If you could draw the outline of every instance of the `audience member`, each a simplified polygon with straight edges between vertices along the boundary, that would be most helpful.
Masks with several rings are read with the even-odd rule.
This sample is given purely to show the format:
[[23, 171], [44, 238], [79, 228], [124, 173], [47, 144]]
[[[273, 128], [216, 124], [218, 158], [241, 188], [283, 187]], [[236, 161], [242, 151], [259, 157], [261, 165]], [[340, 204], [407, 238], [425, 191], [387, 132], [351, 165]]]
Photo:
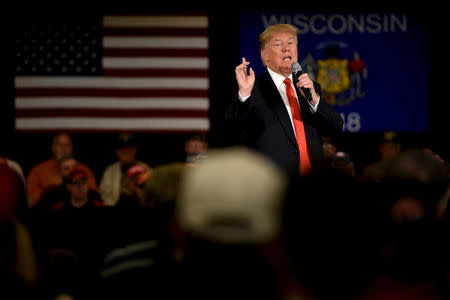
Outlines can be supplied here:
[[208, 144], [204, 135], [202, 134], [196, 134], [189, 137], [184, 146], [184, 151], [186, 156], [185, 161], [188, 163], [193, 163], [197, 161], [206, 157], [208, 149]]
[[88, 189], [88, 173], [84, 168], [75, 166], [64, 179], [64, 184], [67, 191], [48, 206], [45, 212], [41, 206], [42, 202], [33, 209], [41, 209], [34, 216], [34, 228], [39, 234], [40, 242], [47, 251], [48, 271], [51, 284], [49, 291], [54, 297], [61, 296], [65, 294], [76, 299], [97, 299], [98, 270], [100, 257], [105, 250], [104, 240], [105, 232], [105, 227], [99, 225], [105, 222], [102, 210], [104, 207], [98, 192]]
[[161, 226], [162, 233], [160, 237], [161, 248], [163, 249], [164, 262], [168, 270], [164, 273], [169, 276], [173, 266], [181, 261], [184, 254], [184, 236], [181, 232], [176, 220], [175, 211], [178, 201], [181, 183], [190, 164], [180, 163], [176, 162], [158, 166], [154, 170], [152, 174], [152, 178], [145, 183], [144, 190], [144, 196], [142, 206], [154, 210], [158, 215], [159, 223]]
[[[155, 167], [152, 171], [151, 179], [145, 182], [143, 188], [144, 196], [141, 200], [141, 207], [108, 207], [108, 209], [116, 209], [116, 217], [110, 216], [111, 221], [118, 225], [109, 226], [107, 235], [111, 237], [111, 245], [105, 255], [100, 270], [102, 296], [106, 298], [121, 296], [127, 299], [170, 299], [170, 290], [176, 288], [174, 279], [178, 276], [176, 266], [182, 258], [183, 243], [181, 235], [175, 224], [174, 209], [181, 179], [187, 167], [185, 163], [171, 163]], [[122, 220], [119, 224], [116, 219]], [[106, 218], [101, 218], [103, 223]], [[151, 282], [151, 287], [147, 284]]]
[[396, 133], [394, 132], [385, 132], [382, 139], [379, 142], [377, 146], [377, 152], [379, 156], [377, 161], [366, 166], [363, 170], [363, 177], [370, 180], [376, 181], [380, 180], [381, 173], [382, 173], [386, 163], [388, 161], [402, 151], [401, 144]]
[[330, 166], [335, 169], [349, 176], [356, 176], [356, 173], [354, 163], [351, 158], [349, 154], [346, 152], [341, 151], [337, 151], [335, 154], [330, 157], [331, 163], [330, 161]]
[[270, 161], [253, 151], [240, 148], [211, 151], [206, 159], [187, 170], [181, 185], [176, 210], [176, 215], [181, 230], [186, 233], [186, 240], [184, 258], [181, 264], [178, 281], [179, 288], [175, 292], [199, 299], [277, 299], [277, 286], [274, 268], [265, 256], [264, 249], [276, 241], [280, 228], [281, 209], [286, 180], [282, 171]]
[[42, 288], [43, 279], [41, 278], [40, 267], [37, 256], [34, 249], [34, 243], [27, 226], [28, 219], [23, 215], [28, 209], [25, 196], [25, 192], [23, 180], [17, 172], [5, 164], [0, 164], [0, 273], [0, 279], [2, 283], [1, 295], [10, 299], [45, 299], [45, 292]]
[[449, 177], [448, 168], [431, 154], [421, 150], [408, 150], [397, 155], [386, 164], [379, 183], [383, 195], [384, 213], [381, 219], [385, 222], [383, 228], [383, 250], [380, 254], [381, 262], [377, 277], [373, 284], [369, 294], [374, 299], [444, 299], [444, 295], [449, 295], [450, 251], [448, 237], [448, 224], [442, 221], [439, 211], [439, 205], [443, 198], [448, 196]]
[[23, 169], [20, 164], [15, 161], [8, 158], [0, 155], [0, 164], [5, 164], [7, 165], [17, 173], [23, 181], [25, 185], [26, 184], [26, 180], [23, 171]]
[[[59, 160], [68, 155], [72, 155], [73, 149], [72, 140], [69, 134], [65, 133], [58, 133], [53, 138], [51, 148], [52, 158], [38, 164], [32, 168], [27, 177], [27, 188], [31, 207], [35, 206], [41, 199], [42, 195], [46, 192], [62, 184], [63, 180], [62, 170], [59, 167]], [[96, 180], [93, 172], [85, 165], [80, 163], [81, 167], [88, 170], [88, 184], [90, 189], [97, 190]]]
[[24, 182], [18, 173], [13, 169], [9, 165], [0, 163], [0, 221], [9, 219], [13, 217], [18, 217], [22, 222], [27, 223], [29, 215], [28, 214], [29, 210], [28, 208]]
[[158, 166], [152, 170], [151, 180], [145, 181], [144, 188], [145, 196], [143, 199], [142, 205], [149, 208], [166, 206], [165, 204], [174, 205], [178, 196], [180, 186], [184, 173], [188, 167], [185, 163], [171, 163]]
[[16, 219], [13, 218], [8, 220], [2, 220], [0, 223], [0, 254], [0, 278], [2, 282], [2, 286], [1, 295], [7, 297], [7, 299], [44, 299], [44, 291], [40, 290], [39, 283], [40, 283], [39, 272], [36, 254], [35, 254], [31, 237], [26, 226]]
[[408, 150], [398, 155], [387, 163], [381, 178], [382, 187], [390, 196], [388, 200], [389, 207], [398, 203], [402, 196], [408, 196], [416, 199], [417, 203], [417, 208], [420, 210], [415, 211], [415, 217], [401, 214], [392, 216], [402, 222], [408, 221], [410, 217], [415, 221], [417, 216], [420, 218], [425, 217], [428, 219], [436, 219], [439, 214], [438, 209], [442, 201], [448, 196], [449, 178], [449, 169], [447, 165], [428, 152], [417, 150]]
[[358, 182], [354, 177], [333, 168], [317, 169], [307, 176], [302, 178], [293, 178], [290, 183], [285, 203], [282, 221], [282, 239], [285, 250], [287, 262], [287, 270], [279, 275], [285, 277], [281, 285], [282, 299], [358, 299], [364, 294], [374, 277], [377, 256], [380, 246], [377, 242], [377, 229], [380, 223], [376, 220], [380, 209], [376, 209], [373, 185]]
[[[54, 204], [59, 202], [64, 199], [69, 199], [70, 195], [68, 188], [67, 189], [68, 176], [71, 170], [72, 170], [76, 167], [82, 168], [76, 159], [70, 155], [67, 155], [58, 160], [58, 167], [60, 171], [62, 176], [62, 180], [61, 184], [46, 192], [44, 192], [38, 204], [33, 207], [33, 213], [46, 213], [52, 211]], [[90, 172], [87, 169], [86, 172]]]
[[57, 210], [68, 209], [73, 208], [75, 209], [87, 207], [91, 207], [104, 206], [100, 196], [97, 191], [93, 190], [89, 190], [88, 183], [88, 175], [87, 171], [83, 168], [79, 167], [74, 167], [68, 174], [65, 178], [65, 186], [68, 192], [66, 197], [60, 199], [52, 204], [52, 209]]
[[[129, 134], [120, 134], [115, 146], [115, 153], [118, 158], [118, 161], [108, 166], [103, 173], [100, 185], [100, 193], [105, 204], [111, 206], [116, 205], [121, 199], [136, 195], [136, 187], [133, 181], [130, 177], [134, 177], [137, 173], [144, 174], [150, 174], [151, 168], [144, 162], [137, 160], [137, 144], [133, 136]], [[141, 185], [144, 180], [146, 178], [137, 178]], [[145, 170], [140, 170], [142, 168]]]
[[322, 143], [324, 160], [327, 161], [329, 161], [333, 155], [335, 155], [338, 150], [336, 145], [331, 138], [327, 137], [322, 137]]

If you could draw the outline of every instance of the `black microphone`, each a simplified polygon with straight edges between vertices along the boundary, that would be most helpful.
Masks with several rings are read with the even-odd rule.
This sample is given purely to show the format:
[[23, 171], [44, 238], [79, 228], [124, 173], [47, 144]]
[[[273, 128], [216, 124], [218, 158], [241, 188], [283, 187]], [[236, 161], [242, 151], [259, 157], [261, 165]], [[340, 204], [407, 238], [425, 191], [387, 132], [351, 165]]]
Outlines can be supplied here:
[[[296, 84], [298, 81], [298, 77], [302, 75], [303, 74], [301, 65], [297, 62], [296, 62], [292, 65], [294, 82]], [[305, 95], [306, 99], [310, 102], [312, 101], [312, 97], [311, 92], [309, 88], [302, 87], [302, 89]]]

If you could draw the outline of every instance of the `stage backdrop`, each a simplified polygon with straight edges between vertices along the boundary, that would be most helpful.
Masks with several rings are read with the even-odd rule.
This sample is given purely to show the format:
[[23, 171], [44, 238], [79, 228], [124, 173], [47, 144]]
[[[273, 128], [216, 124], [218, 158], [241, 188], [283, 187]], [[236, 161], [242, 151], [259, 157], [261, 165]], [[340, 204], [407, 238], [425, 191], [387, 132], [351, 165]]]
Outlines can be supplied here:
[[116, 15], [76, 17], [56, 16], [17, 19], [15, 80], [16, 130], [20, 132], [35, 132], [64, 130], [82, 132], [107, 132], [128, 131], [151, 132], [174, 132], [207, 131], [209, 127], [208, 28], [208, 18], [205, 13], [185, 14], [137, 15]]
[[246, 11], [241, 14], [240, 54], [250, 62], [257, 75], [264, 70], [259, 54], [258, 43], [258, 36], [268, 26], [279, 23], [289, 23], [299, 28], [299, 59], [304, 71], [321, 84], [323, 93], [323, 99], [333, 105], [336, 110], [341, 113], [345, 123], [344, 131], [351, 132], [397, 131], [425, 131], [429, 129], [428, 34], [428, 29], [422, 20], [407, 14], [397, 13], [305, 13], [301, 11], [278, 12], [270, 11]]

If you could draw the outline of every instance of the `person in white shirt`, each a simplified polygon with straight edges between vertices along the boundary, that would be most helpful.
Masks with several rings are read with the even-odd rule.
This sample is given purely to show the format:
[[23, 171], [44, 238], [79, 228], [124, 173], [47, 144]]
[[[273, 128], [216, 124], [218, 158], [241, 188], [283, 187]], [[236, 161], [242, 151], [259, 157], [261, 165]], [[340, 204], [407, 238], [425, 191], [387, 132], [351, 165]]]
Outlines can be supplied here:
[[115, 153], [118, 158], [118, 161], [108, 166], [104, 172], [100, 184], [100, 194], [104, 203], [109, 206], [113, 206], [117, 204], [122, 196], [129, 196], [134, 192], [129, 188], [128, 181], [127, 172], [130, 167], [137, 165], [141, 166], [150, 172], [151, 168], [149, 165], [136, 159], [137, 155], [137, 145], [135, 139], [129, 134], [121, 134], [118, 139], [118, 142], [115, 148]]

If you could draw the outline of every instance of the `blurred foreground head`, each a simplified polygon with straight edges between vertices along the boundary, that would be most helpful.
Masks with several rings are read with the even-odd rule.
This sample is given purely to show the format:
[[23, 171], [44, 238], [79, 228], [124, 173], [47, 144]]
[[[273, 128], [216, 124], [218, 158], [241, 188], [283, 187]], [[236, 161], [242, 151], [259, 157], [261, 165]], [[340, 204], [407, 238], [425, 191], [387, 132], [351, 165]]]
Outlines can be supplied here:
[[153, 169], [149, 180], [144, 183], [144, 188], [145, 196], [143, 199], [142, 205], [146, 207], [158, 207], [166, 205], [174, 206], [177, 200], [181, 182], [185, 171], [189, 167], [184, 163], [171, 163], [158, 166]]
[[399, 154], [387, 164], [381, 180], [382, 185], [387, 196], [388, 204], [392, 206], [392, 217], [394, 221], [400, 223], [410, 221], [416, 221], [423, 218], [427, 220], [434, 219], [439, 213], [439, 209], [448, 196], [449, 180], [449, 170], [446, 164], [427, 152], [419, 150], [409, 150]]
[[234, 244], [253, 244], [269, 242], [277, 236], [280, 230], [282, 201], [285, 189], [286, 179], [280, 170], [264, 157], [250, 150], [236, 147], [227, 149], [210, 151], [207, 159], [188, 169], [181, 185], [177, 215], [182, 228], [195, 237], [215, 242]]
[[0, 277], [2, 284], [2, 292], [0, 292], [0, 298], [15, 299], [29, 299], [33, 295], [36, 299], [40, 299], [32, 288], [38, 283], [38, 271], [36, 257], [34, 251], [31, 237], [26, 226], [23, 222], [26, 218], [28, 209], [23, 181], [19, 174], [5, 163], [0, 163], [0, 269]]
[[373, 264], [376, 260], [377, 248], [375, 235], [378, 222], [373, 199], [372, 186], [368, 183], [359, 183], [354, 177], [335, 168], [330, 167], [315, 170], [307, 176], [294, 178], [290, 183], [283, 212], [282, 240], [286, 251], [288, 261], [294, 275], [308, 293], [311, 298], [352, 299], [362, 294], [369, 284], [374, 268]]
[[435, 280], [448, 271], [449, 257], [448, 227], [442, 222], [443, 210], [447, 209], [449, 178], [448, 166], [430, 153], [420, 150], [410, 150], [400, 153], [388, 162], [380, 182], [384, 196], [383, 201], [385, 206], [384, 211], [386, 222], [386, 245], [383, 257], [392, 267], [392, 272], [396, 277], [409, 281], [424, 281]]
[[20, 176], [16, 171], [11, 168], [6, 164], [0, 164], [0, 224], [3, 222], [21, 214], [26, 209], [26, 196], [25, 187], [23, 181]]

